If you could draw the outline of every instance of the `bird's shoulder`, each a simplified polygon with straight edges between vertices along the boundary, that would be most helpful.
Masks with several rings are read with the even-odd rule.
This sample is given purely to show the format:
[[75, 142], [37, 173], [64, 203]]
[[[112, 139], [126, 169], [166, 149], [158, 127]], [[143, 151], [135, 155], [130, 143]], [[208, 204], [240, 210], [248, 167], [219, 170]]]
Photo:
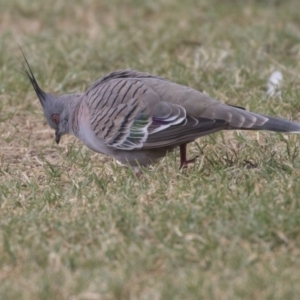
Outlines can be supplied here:
[[118, 70], [105, 75], [99, 79], [89, 88], [87, 92], [91, 90], [95, 89], [95, 87], [105, 84], [111, 81], [117, 79], [121, 80], [142, 79], [153, 79], [162, 80], [166, 82], [170, 81], [166, 79], [146, 72], [142, 72], [137, 70], [131, 69], [126, 69], [124, 70]]

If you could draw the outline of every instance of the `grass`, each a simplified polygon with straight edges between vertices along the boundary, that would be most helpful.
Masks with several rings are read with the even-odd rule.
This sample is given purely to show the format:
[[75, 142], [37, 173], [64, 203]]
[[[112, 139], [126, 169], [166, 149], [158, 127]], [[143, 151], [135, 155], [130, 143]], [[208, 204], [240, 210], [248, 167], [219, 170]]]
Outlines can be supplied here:
[[[260, 132], [222, 132], [200, 139], [189, 145], [189, 155], [201, 155], [200, 159], [184, 173], [178, 170], [178, 151], [145, 170], [141, 179], [137, 180], [130, 169], [121, 166], [111, 159], [92, 152], [72, 137], [64, 137], [58, 147], [54, 142], [54, 133], [47, 125], [39, 102], [27, 79], [19, 72], [21, 55], [17, 43], [22, 46], [41, 86], [46, 92], [61, 93], [83, 91], [95, 80], [110, 71], [129, 67], [153, 73], [207, 92], [225, 102], [255, 111], [300, 121], [299, 83], [300, 65], [300, 18], [297, 0], [271, 1], [162, 0], [154, 2], [131, 0], [48, 1], [0, 0], [0, 272], [0, 299], [60, 299], [83, 300], [106, 299], [298, 299], [300, 292], [300, 177], [299, 136]], [[281, 70], [284, 76], [281, 98], [266, 98], [266, 81], [274, 69]]]

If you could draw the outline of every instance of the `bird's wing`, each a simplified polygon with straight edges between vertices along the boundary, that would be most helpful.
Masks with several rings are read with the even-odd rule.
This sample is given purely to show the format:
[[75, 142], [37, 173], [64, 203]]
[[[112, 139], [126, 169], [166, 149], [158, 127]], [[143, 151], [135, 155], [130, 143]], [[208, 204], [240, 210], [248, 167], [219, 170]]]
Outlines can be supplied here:
[[149, 149], [167, 146], [178, 145], [183, 142], [189, 142], [202, 135], [208, 134], [221, 129], [226, 125], [226, 121], [204, 118], [196, 118], [187, 114], [185, 108], [180, 105], [167, 102], [141, 79], [150, 78], [167, 81], [147, 74], [131, 71], [112, 73], [110, 77], [107, 76], [95, 83], [85, 94], [84, 98], [89, 109], [91, 120], [91, 126], [94, 132], [99, 139], [103, 140], [105, 144], [117, 149], [130, 150], [140, 148], [145, 148]]
[[198, 91], [149, 74], [130, 70], [113, 72], [99, 80], [85, 93], [84, 98], [89, 109], [91, 117], [91, 125], [97, 137], [107, 145], [117, 149], [130, 150], [140, 148], [149, 149], [169, 146], [173, 146], [192, 141], [198, 137], [203, 136], [224, 129], [268, 130], [286, 132], [300, 132], [300, 125], [293, 122], [250, 112], [239, 107], [235, 107], [224, 104]]

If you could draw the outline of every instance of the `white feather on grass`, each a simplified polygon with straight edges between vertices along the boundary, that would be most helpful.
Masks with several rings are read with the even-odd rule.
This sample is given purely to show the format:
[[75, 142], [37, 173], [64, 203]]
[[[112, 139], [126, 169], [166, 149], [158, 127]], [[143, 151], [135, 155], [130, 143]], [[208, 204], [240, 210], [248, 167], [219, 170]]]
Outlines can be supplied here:
[[281, 95], [281, 91], [280, 87], [283, 79], [283, 76], [281, 72], [277, 70], [273, 72], [272, 73], [269, 78], [267, 85], [267, 95], [270, 97], [280, 97]]

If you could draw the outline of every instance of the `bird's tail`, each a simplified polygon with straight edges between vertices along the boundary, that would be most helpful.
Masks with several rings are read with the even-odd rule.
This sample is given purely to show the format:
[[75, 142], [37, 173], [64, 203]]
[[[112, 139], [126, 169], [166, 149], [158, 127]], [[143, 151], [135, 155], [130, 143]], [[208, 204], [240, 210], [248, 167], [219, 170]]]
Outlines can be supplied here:
[[218, 104], [213, 106], [208, 107], [201, 116], [206, 118], [213, 119], [218, 119], [227, 121], [228, 125], [226, 129], [254, 130], [265, 130], [277, 132], [287, 132], [300, 133], [300, 123], [295, 122], [280, 118], [260, 114], [251, 112], [239, 107], [221, 104]]
[[260, 116], [262, 116], [268, 119], [267, 120], [264, 124], [258, 126], [254, 124], [251, 129], [256, 130], [265, 130], [277, 132], [285, 132], [296, 133], [300, 133], [300, 123], [295, 122], [280, 118], [262, 115]]

